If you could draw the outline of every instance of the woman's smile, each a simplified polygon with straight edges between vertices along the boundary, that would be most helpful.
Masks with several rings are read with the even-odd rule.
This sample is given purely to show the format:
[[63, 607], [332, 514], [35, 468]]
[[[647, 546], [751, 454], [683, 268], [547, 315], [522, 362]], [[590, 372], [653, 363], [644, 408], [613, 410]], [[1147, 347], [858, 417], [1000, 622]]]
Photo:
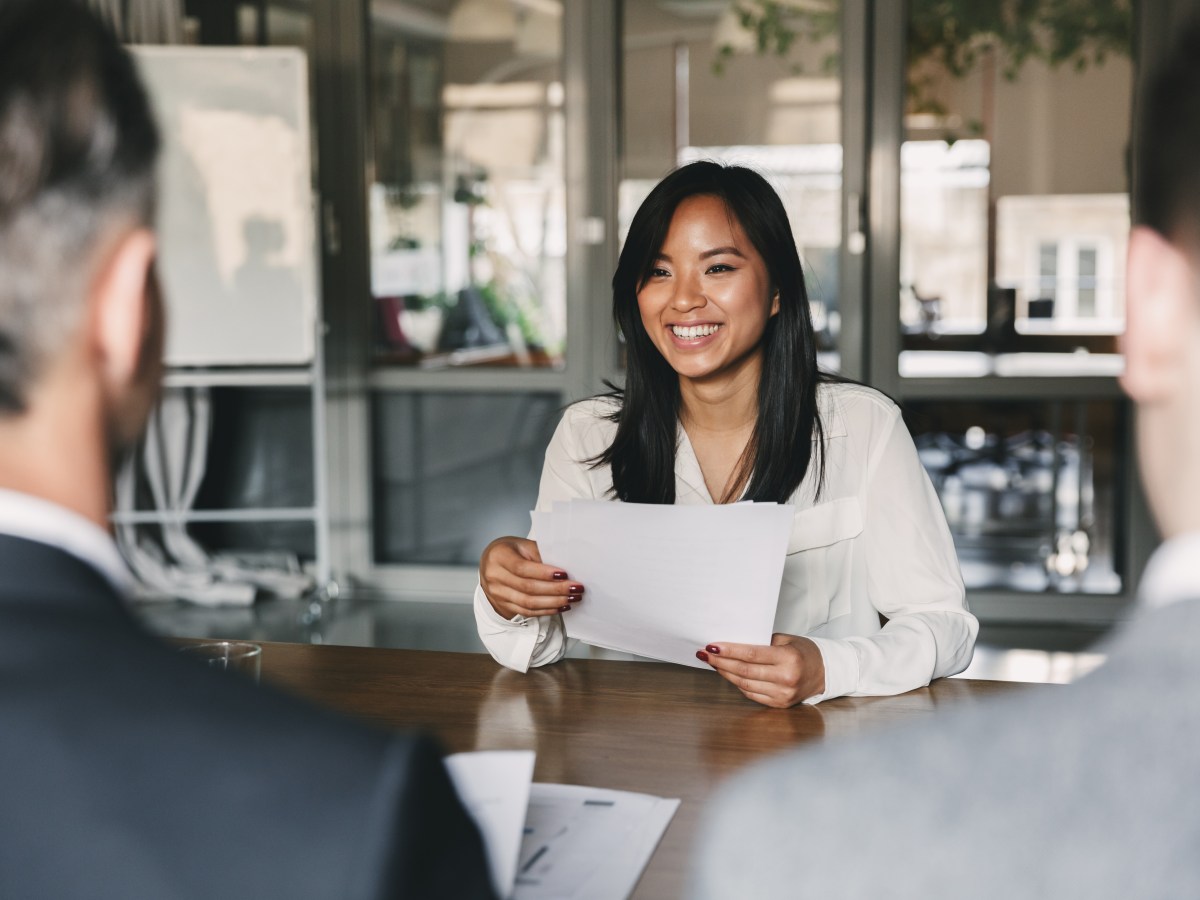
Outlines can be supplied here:
[[679, 346], [685, 348], [693, 348], [704, 346], [710, 339], [714, 338], [721, 327], [720, 323], [702, 323], [698, 324], [673, 324], [669, 326], [672, 335]]

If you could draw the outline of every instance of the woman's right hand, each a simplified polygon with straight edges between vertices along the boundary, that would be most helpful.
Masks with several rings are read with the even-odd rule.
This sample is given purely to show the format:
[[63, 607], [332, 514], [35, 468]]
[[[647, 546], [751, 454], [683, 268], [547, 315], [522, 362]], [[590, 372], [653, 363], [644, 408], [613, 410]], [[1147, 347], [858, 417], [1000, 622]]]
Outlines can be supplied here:
[[510, 536], [496, 539], [487, 546], [481, 555], [480, 580], [485, 595], [497, 613], [505, 619], [511, 619], [518, 615], [526, 617], [546, 616], [569, 611], [572, 603], [581, 601], [584, 589], [582, 585], [569, 579], [567, 573], [556, 567], [542, 563], [537, 544], [530, 540]]

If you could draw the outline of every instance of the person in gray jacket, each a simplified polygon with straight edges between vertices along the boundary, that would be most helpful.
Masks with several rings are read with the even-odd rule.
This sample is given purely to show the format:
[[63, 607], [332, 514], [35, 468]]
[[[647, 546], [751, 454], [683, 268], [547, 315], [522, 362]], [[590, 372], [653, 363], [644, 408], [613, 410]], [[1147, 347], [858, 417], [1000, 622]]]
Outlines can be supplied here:
[[1164, 540], [1143, 577], [1140, 609], [1108, 642], [1106, 664], [1073, 686], [1013, 697], [910, 727], [774, 758], [730, 779], [706, 812], [692, 869], [689, 898], [771, 897], [860, 898], [1200, 897], [1200, 651], [1200, 267], [1200, 21], [1181, 32], [1178, 45], [1149, 84], [1137, 137], [1136, 224], [1129, 239], [1124, 389], [1136, 403], [1139, 458], [1145, 491]]

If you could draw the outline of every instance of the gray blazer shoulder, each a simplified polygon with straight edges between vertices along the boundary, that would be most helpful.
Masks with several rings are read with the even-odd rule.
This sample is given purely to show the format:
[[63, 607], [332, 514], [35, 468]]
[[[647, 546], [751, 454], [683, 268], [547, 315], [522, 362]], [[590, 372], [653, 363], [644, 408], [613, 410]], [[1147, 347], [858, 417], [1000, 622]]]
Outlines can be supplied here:
[[1200, 897], [1200, 767], [1193, 762], [1200, 739], [1200, 661], [1191, 647], [1200, 631], [1200, 600], [1141, 615], [1108, 644], [1109, 662], [1072, 686], [1048, 686], [900, 729], [776, 757], [729, 780], [706, 812], [694, 861], [691, 897], [937, 898], [1090, 897]]

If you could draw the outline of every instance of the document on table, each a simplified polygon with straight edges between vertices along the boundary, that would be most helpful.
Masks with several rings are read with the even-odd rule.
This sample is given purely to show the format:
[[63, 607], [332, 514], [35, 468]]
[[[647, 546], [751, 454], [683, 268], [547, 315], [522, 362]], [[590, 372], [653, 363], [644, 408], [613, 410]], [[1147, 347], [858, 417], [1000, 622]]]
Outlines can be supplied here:
[[446, 757], [447, 768], [464, 805], [482, 831], [497, 895], [512, 900], [621, 900], [631, 894], [677, 808], [680, 801], [636, 793], [568, 785], [531, 784], [534, 759], [533, 751], [489, 751], [457, 754]]
[[560, 567], [585, 586], [584, 599], [563, 616], [567, 636], [601, 647], [702, 668], [694, 653], [713, 641], [769, 645], [794, 511], [793, 506], [765, 503], [694, 506], [639, 504], [589, 500], [556, 501], [551, 511], [532, 512], [533, 530], [543, 562]]
[[631, 894], [681, 801], [636, 793], [568, 785], [535, 783], [532, 787], [513, 900], [621, 900]]

